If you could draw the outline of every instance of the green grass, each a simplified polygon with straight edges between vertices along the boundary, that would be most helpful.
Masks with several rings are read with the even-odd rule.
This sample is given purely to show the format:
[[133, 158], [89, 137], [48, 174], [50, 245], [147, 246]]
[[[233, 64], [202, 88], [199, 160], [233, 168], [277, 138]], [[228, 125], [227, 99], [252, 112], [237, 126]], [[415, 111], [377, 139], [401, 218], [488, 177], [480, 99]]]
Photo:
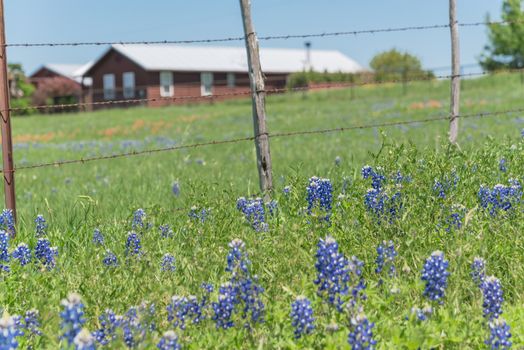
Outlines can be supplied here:
[[[244, 240], [265, 293], [266, 321], [249, 332], [240, 326], [226, 331], [216, 330], [212, 321], [177, 332], [185, 348], [290, 348], [338, 349], [347, 346], [347, 326], [344, 317], [327, 307], [316, 294], [314, 261], [317, 241], [329, 234], [336, 238], [343, 253], [363, 260], [368, 299], [363, 304], [368, 318], [376, 324], [374, 332], [379, 348], [439, 348], [480, 349], [487, 334], [480, 292], [469, 277], [469, 266], [474, 256], [485, 257], [489, 274], [499, 276], [505, 291], [504, 316], [511, 325], [514, 345], [524, 346], [524, 221], [522, 204], [511, 214], [492, 217], [478, 207], [477, 192], [481, 184], [493, 186], [514, 177], [524, 181], [524, 144], [520, 135], [524, 119], [518, 114], [460, 120], [460, 150], [447, 146], [447, 121], [400, 126], [271, 139], [275, 193], [280, 209], [279, 215], [269, 220], [269, 233], [255, 233], [235, 207], [236, 198], [259, 192], [253, 142], [243, 142], [81, 164], [18, 171], [16, 177], [18, 212], [18, 235], [11, 247], [23, 241], [35, 247], [33, 219], [42, 213], [49, 222], [48, 236], [60, 253], [56, 270], [43, 272], [38, 266], [13, 267], [11, 274], [2, 274], [0, 303], [9, 313], [22, 313], [34, 307], [42, 313], [44, 336], [36, 340], [36, 348], [58, 348], [60, 300], [73, 290], [83, 296], [90, 331], [98, 327], [96, 317], [107, 307], [120, 314], [147, 299], [157, 305], [157, 322], [161, 331], [150, 334], [142, 347], [151, 349], [168, 326], [165, 307], [172, 295], [199, 294], [199, 284], [207, 280], [217, 286], [228, 279], [225, 268], [229, 242], [236, 237]], [[110, 142], [116, 144], [108, 153], [132, 150], [117, 145], [126, 140], [149, 140], [145, 148], [165, 146], [150, 137], [165, 137], [179, 144], [252, 136], [251, 104], [247, 99], [206, 105], [181, 106], [157, 109], [135, 108], [68, 115], [22, 117], [13, 119], [16, 164], [22, 165], [95, 155]], [[361, 125], [441, 116], [448, 114], [449, 84], [442, 81], [411, 83], [405, 96], [400, 86], [368, 86], [351, 90], [338, 90], [270, 96], [267, 101], [268, 126], [270, 133]], [[517, 75], [500, 75], [466, 82], [462, 94], [461, 114], [522, 108], [524, 91]], [[366, 210], [363, 197], [371, 184], [360, 176], [360, 168], [364, 165], [382, 166], [387, 176], [399, 171], [413, 178], [401, 188], [405, 206], [395, 222], [378, 224]], [[435, 250], [442, 250], [449, 261], [451, 275], [444, 305], [433, 305], [435, 314], [424, 324], [406, 319], [412, 306], [424, 306], [420, 271], [426, 258]], [[332, 179], [334, 190], [334, 211], [330, 227], [302, 214], [308, 177], [315, 175]], [[289, 320], [290, 302], [301, 293], [313, 301], [318, 329], [310, 336], [295, 342]], [[142, 235], [143, 258], [125, 263], [124, 245], [134, 209], [144, 208], [154, 228]], [[379, 288], [374, 270], [375, 248], [383, 239], [393, 240], [399, 252], [397, 277]], [[467, 221], [461, 229], [448, 232], [438, 227], [453, 203], [467, 207]], [[454, 172], [461, 178], [457, 188], [443, 201], [432, 190], [433, 182]], [[188, 220], [189, 207], [211, 208], [210, 218], [203, 224]], [[177, 270], [172, 274], [160, 273], [160, 257], [169, 252], [176, 257]], [[108, 270], [101, 262], [106, 248], [113, 250], [120, 259], [120, 267]], [[91, 242], [93, 228], [99, 227], [105, 235], [106, 247], [95, 247]], [[175, 238], [161, 240], [157, 226], [168, 223], [176, 230]], [[179, 181], [182, 193], [178, 198], [170, 192], [173, 181]], [[505, 157], [509, 171], [499, 172], [498, 161]], [[331, 334], [324, 328], [334, 321], [341, 329]], [[281, 194], [285, 185], [293, 186], [290, 198]], [[335, 166], [335, 156], [341, 157], [341, 165]], [[344, 197], [337, 200], [345, 185]]]

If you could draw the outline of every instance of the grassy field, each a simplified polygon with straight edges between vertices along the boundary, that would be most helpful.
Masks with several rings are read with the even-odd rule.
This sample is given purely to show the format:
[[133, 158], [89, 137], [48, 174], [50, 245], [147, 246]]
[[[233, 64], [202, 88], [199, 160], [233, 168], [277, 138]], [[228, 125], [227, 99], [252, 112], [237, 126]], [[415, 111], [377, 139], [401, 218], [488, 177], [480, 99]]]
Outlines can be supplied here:
[[[490, 333], [482, 309], [482, 293], [470, 277], [470, 265], [476, 255], [486, 259], [487, 273], [499, 277], [504, 291], [503, 316], [510, 325], [514, 347], [524, 346], [524, 215], [522, 202], [514, 203], [513, 209], [492, 214], [481, 206], [477, 193], [482, 186], [508, 185], [511, 178], [524, 182], [524, 143], [520, 132], [524, 127], [523, 114], [510, 113], [491, 117], [460, 120], [460, 150], [447, 145], [447, 121], [323, 134], [270, 139], [278, 214], [265, 216], [269, 231], [257, 232], [236, 208], [237, 198], [259, 192], [254, 150], [252, 141], [58, 167], [17, 171], [18, 237], [9, 243], [11, 252], [20, 242], [36, 247], [34, 218], [41, 213], [47, 221], [47, 238], [59, 248], [56, 267], [49, 271], [36, 263], [21, 267], [11, 258], [11, 272], [1, 274], [0, 307], [12, 314], [23, 314], [32, 307], [40, 310], [43, 336], [20, 338], [21, 347], [59, 348], [61, 301], [72, 291], [80, 294], [85, 305], [87, 327], [91, 332], [102, 327], [97, 318], [108, 307], [121, 314], [144, 301], [156, 303], [156, 331], [146, 332], [139, 348], [153, 348], [165, 330], [175, 329], [183, 348], [335, 349], [348, 347], [348, 316], [331, 307], [317, 295], [315, 256], [319, 239], [329, 235], [336, 239], [344, 255], [362, 260], [367, 299], [361, 302], [365, 313], [374, 326], [373, 333], [378, 349], [482, 348]], [[251, 104], [247, 99], [206, 105], [181, 106], [157, 109], [133, 108], [78, 114], [22, 117], [13, 119], [16, 164], [22, 165], [248, 136], [252, 135]], [[319, 129], [436, 117], [448, 114], [449, 82], [436, 81], [409, 84], [405, 95], [399, 85], [367, 86], [361, 88], [270, 96], [266, 102], [270, 133]], [[168, 322], [166, 308], [173, 295], [201, 295], [200, 284], [207, 281], [215, 286], [210, 302], [217, 302], [219, 286], [231, 277], [225, 270], [229, 242], [236, 238], [243, 239], [263, 291], [262, 298], [266, 308], [264, 322], [245, 329], [238, 315], [233, 329], [215, 329], [212, 307], [206, 320], [181, 330]], [[523, 108], [524, 88], [518, 75], [499, 75], [463, 83], [461, 114]], [[384, 191], [390, 196], [398, 190], [403, 201], [395, 219], [378, 219], [365, 205], [365, 197], [372, 181], [362, 178], [361, 168], [368, 163], [387, 178]], [[420, 278], [425, 259], [439, 249], [449, 262], [450, 278], [442, 306], [423, 296], [424, 284]], [[306, 213], [306, 187], [311, 176], [330, 178], [333, 188], [333, 208], [329, 224]], [[295, 341], [289, 315], [291, 303], [300, 294], [312, 300], [316, 329], [309, 335]], [[399, 255], [395, 258], [396, 274], [381, 284], [375, 271], [376, 247], [382, 240], [392, 240]], [[125, 250], [127, 232], [132, 230], [133, 212], [143, 207], [150, 227], [139, 234], [143, 253], [138, 257], [130, 257]], [[417, 321], [410, 310], [429, 303], [434, 313], [425, 321]], [[160, 261], [167, 252], [175, 257], [176, 271], [160, 272]], [[434, 188], [435, 180], [445, 183], [458, 178], [442, 199]], [[106, 267], [102, 261], [108, 248], [120, 261], [117, 267]], [[188, 215], [191, 206], [209, 213], [205, 220], [192, 220]], [[103, 246], [92, 243], [93, 230], [98, 227], [104, 236]], [[172, 237], [162, 238], [158, 226], [167, 224], [174, 230]], [[410, 179], [397, 186], [393, 178], [398, 171]], [[460, 227], [450, 224], [449, 217], [460, 212]], [[124, 346], [121, 335], [108, 347], [118, 349]], [[180, 195], [172, 193], [172, 184], [179, 183]], [[507, 171], [500, 171], [500, 160], [505, 159]], [[289, 195], [282, 193], [285, 186], [291, 186]]]

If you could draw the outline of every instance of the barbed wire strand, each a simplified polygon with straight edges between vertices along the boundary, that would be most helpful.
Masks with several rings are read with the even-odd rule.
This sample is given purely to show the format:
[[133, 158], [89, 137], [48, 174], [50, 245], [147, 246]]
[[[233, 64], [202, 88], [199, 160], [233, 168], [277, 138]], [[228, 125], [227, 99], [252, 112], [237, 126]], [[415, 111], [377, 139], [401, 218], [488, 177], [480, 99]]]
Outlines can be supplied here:
[[[38, 47], [89, 46], [126, 45], [148, 45], [171, 44], [215, 43], [219, 42], [244, 41], [246, 36], [233, 36], [231, 37], [204, 39], [182, 40], [155, 40], [133, 41], [95, 41], [73, 42], [61, 42], [23, 43], [6, 43], [4, 47]], [[269, 40], [282, 40], [302, 38], [327, 37], [355, 35], [385, 33], [423, 30], [448, 28], [451, 24], [447, 23], [441, 24], [397, 27], [344, 31], [301, 34], [276, 35], [260, 36], [258, 40], [268, 41]], [[508, 21], [503, 20], [499, 21], [488, 21], [464, 23], [458, 23], [459, 26], [464, 27], [485, 26], [503, 24], [511, 24], [521, 22], [519, 21]]]
[[[77, 107], [120, 105], [139, 104], [147, 102], [178, 101], [189, 100], [205, 101], [218, 99], [222, 97], [247, 96], [253, 94], [247, 86], [245, 91], [238, 91], [227, 93], [216, 94], [207, 96], [197, 96], [193, 95], [166, 97], [137, 98], [89, 102], [85, 102], [62, 104], [55, 104], [8, 108], [12, 112], [18, 112], [34, 110], [61, 109], [71, 109]], [[453, 79], [454, 75], [427, 75], [420, 77], [379, 81], [349, 82], [334, 83], [326, 82], [327, 86], [311, 87], [275, 88], [265, 89], [266, 94], [275, 94], [287, 92], [303, 92], [328, 89], [344, 88], [359, 87], [369, 85], [395, 84], [447, 79]], [[521, 67], [520, 69], [509, 69], [492, 72], [486, 71], [460, 74], [455, 76], [464, 77], [471, 77], [524, 71]], [[0, 110], [1, 113], [6, 110]]]
[[[217, 140], [192, 144], [145, 150], [128, 152], [103, 156], [90, 157], [77, 159], [56, 161], [15, 167], [12, 172], [23, 170], [47, 167], [55, 167], [63, 165], [78, 163], [84, 163], [101, 160], [106, 160], [136, 156], [185, 149], [197, 148], [206, 146], [236, 143], [255, 140], [257, 138], [265, 136], [271, 138], [275, 138], [315, 134], [323, 134], [361, 129], [385, 127], [434, 122], [438, 121], [449, 120], [449, 115], [442, 115], [436, 117], [399, 121], [377, 123], [325, 129], [284, 132], [261, 134], [257, 136], [244, 137], [225, 140]], [[509, 110], [460, 115], [456, 117], [462, 119], [471, 118], [479, 118], [506, 114], [519, 113], [524, 112], [524, 108], [520, 108]], [[0, 169], [0, 173], [5, 173], [6, 171]]]

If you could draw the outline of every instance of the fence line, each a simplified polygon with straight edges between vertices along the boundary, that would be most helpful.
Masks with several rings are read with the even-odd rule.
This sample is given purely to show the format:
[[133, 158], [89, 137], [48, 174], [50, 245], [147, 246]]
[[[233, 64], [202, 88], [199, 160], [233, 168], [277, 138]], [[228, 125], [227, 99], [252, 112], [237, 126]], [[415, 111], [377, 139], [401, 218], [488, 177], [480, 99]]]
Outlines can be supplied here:
[[[171, 151], [217, 145], [236, 143], [255, 140], [262, 135], [244, 137], [225, 140], [216, 140], [205, 142], [176, 146], [115, 154], [103, 156], [99, 156], [59, 161], [41, 163], [23, 166], [18, 166], [13, 169], [12, 172], [23, 170], [48, 167], [53, 167], [70, 164], [80, 163], [84, 164], [89, 162], [101, 160], [108, 160]], [[263, 134], [271, 138], [291, 137], [294, 136], [318, 134], [325, 134], [355, 130], [382, 127], [387, 127], [440, 121], [449, 120], [449, 114], [429, 118], [377, 123], [334, 128], [311, 130], [295, 131]], [[524, 108], [520, 108], [501, 111], [486, 112], [460, 115], [456, 117], [462, 119], [473, 118], [480, 118], [508, 114], [524, 112]], [[0, 173], [8, 173], [4, 170], [0, 170]]]
[[[138, 104], [148, 102], [173, 101], [184, 100], [195, 100], [199, 101], [210, 100], [214, 100], [221, 97], [244, 96], [248, 96], [252, 93], [249, 89], [245, 91], [240, 91], [203, 96], [196, 96], [192, 95], [167, 97], [147, 98], [138, 98], [89, 102], [82, 102], [76, 103], [43, 105], [8, 108], [12, 112], [19, 112], [33, 110], [60, 109], [68, 109], [78, 107]], [[501, 74], [506, 73], [523, 72], [524, 68], [499, 70], [495, 72], [484, 71], [454, 75], [430, 75], [414, 78], [386, 80], [382, 81], [348, 82], [335, 83], [327, 82], [328, 86], [323, 87], [323, 89], [345, 88], [358, 87], [369, 85], [395, 84], [427, 81], [443, 79], [450, 79], [455, 76], [466, 77], [470, 77]], [[307, 86], [302, 87], [284, 88], [273, 88], [264, 90], [268, 94], [275, 94], [287, 92], [304, 92], [312, 89]], [[1, 113], [6, 110], [0, 110]]]
[[[91, 46], [124, 45], [147, 45], [170, 44], [216, 43], [219, 42], [244, 41], [246, 36], [235, 36], [231, 37], [206, 39], [180, 40], [120, 41], [96, 41], [74, 42], [62, 42], [24, 43], [6, 43], [4, 47], [36, 47]], [[400, 32], [449, 28], [451, 24], [447, 23], [445, 24], [440, 24], [413, 26], [399, 27], [382, 28], [358, 30], [301, 34], [274, 35], [262, 36], [258, 37], [259, 40], [282, 40], [321, 37], [348, 36], [355, 35]], [[464, 27], [487, 26], [491, 25], [519, 23], [523, 21], [503, 21], [488, 21], [464, 23], [458, 23], [458, 26]]]

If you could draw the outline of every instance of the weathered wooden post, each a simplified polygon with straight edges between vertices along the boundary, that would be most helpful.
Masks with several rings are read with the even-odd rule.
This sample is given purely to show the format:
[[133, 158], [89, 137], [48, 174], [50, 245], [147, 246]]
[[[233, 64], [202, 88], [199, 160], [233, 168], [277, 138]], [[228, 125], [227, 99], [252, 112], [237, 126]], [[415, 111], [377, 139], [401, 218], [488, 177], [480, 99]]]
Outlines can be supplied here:
[[460, 99], [460, 63], [459, 44], [458, 23], [456, 19], [456, 0], [450, 0], [449, 5], [449, 13], [451, 40], [452, 71], [451, 84], [450, 116], [449, 141], [453, 144], [457, 143], [458, 133], [458, 123]]
[[255, 141], [260, 186], [260, 190], [267, 195], [272, 189], [272, 166], [269, 143], [269, 137], [266, 125], [265, 100], [265, 85], [260, 62], [258, 42], [252, 21], [251, 16], [250, 0], [240, 0], [248, 63], [249, 74], [252, 97], [252, 103]]
[[8, 68], [6, 51], [4, 12], [3, 0], [0, 0], [0, 104], [1, 126], [2, 145], [3, 167], [5, 202], [6, 208], [11, 210], [16, 221], [16, 207], [15, 190], [14, 171], [13, 158], [12, 143], [10, 119], [9, 100], [9, 89]]

